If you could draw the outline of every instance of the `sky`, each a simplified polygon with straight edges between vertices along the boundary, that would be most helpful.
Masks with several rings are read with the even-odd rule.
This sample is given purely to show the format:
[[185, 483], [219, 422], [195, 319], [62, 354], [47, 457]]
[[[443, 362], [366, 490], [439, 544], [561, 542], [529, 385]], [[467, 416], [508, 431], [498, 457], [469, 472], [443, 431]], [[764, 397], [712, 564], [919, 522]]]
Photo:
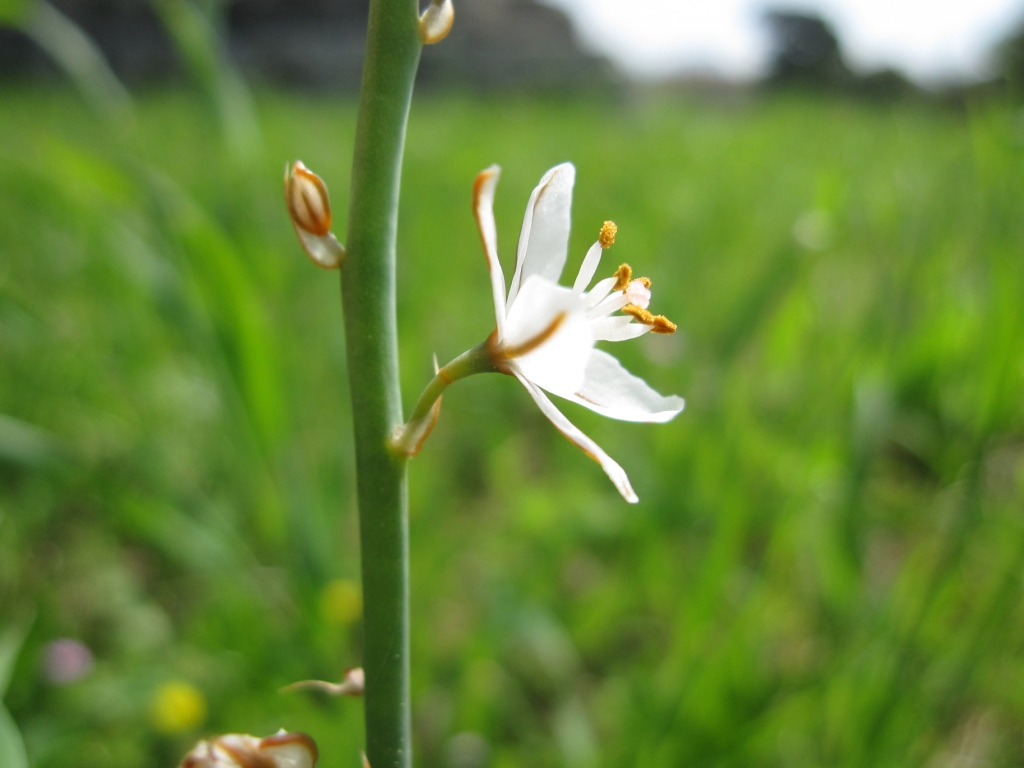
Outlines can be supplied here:
[[1024, 20], [1024, 0], [777, 0], [544, 0], [547, 4], [562, 8], [571, 16], [583, 42], [592, 49], [608, 55], [630, 75], [656, 79], [682, 70], [708, 72], [742, 78], [758, 76], [766, 59], [768, 38], [761, 17], [766, 7], [815, 12], [831, 23], [851, 66], [862, 72], [891, 65], [924, 84], [975, 79], [987, 74], [987, 56], [993, 45]]

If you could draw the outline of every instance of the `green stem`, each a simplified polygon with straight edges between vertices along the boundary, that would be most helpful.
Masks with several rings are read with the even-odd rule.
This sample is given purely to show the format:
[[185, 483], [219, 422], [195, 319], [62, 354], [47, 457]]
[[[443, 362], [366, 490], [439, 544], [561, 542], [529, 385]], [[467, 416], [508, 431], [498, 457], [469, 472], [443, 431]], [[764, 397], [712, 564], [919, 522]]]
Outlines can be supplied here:
[[420, 50], [417, 0], [371, 0], [366, 51], [355, 146], [347, 238], [347, 254], [342, 270], [342, 298], [354, 425], [364, 601], [364, 667], [366, 675], [365, 709], [368, 758], [373, 768], [407, 768], [411, 767], [409, 672], [407, 491], [405, 459], [390, 452], [386, 446], [393, 429], [402, 422], [399, 386], [395, 300], [395, 249], [401, 164], [407, 119]]
[[447, 386], [457, 380], [473, 374], [496, 371], [490, 347], [490, 339], [466, 351], [440, 369], [421, 394], [409, 418], [410, 423], [426, 418], [435, 402], [443, 393]]

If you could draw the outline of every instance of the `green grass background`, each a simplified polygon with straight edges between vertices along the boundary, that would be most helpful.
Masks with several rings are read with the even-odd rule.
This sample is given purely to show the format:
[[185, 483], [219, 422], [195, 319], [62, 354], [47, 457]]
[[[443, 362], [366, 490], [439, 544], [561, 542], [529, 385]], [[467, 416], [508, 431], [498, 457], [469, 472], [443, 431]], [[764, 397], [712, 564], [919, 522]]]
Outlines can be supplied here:
[[[661, 391], [685, 395], [688, 409], [669, 425], [617, 424], [566, 403], [563, 410], [626, 467], [642, 503], [625, 505], [599, 469], [558, 434], [513, 379], [487, 375], [460, 382], [446, 393], [439, 426], [411, 468], [412, 661], [417, 764], [453, 768], [535, 766], [1011, 766], [1024, 760], [1024, 117], [994, 101], [959, 110], [779, 96], [714, 103], [626, 95], [597, 99], [423, 95], [413, 105], [403, 184], [398, 259], [402, 384], [407, 409], [432, 373], [432, 353], [443, 362], [484, 338], [494, 326], [487, 277], [469, 204], [474, 174], [494, 162], [504, 167], [495, 210], [507, 272], [529, 190], [550, 165], [572, 159], [578, 170], [569, 265], [572, 274], [605, 218], [617, 221], [620, 235], [603, 270], [625, 261], [653, 280], [653, 309], [679, 323], [678, 334], [614, 346], [619, 359]], [[301, 253], [284, 210], [280, 177], [285, 162], [299, 157], [327, 180], [342, 241], [355, 114], [352, 102], [261, 92], [254, 102], [259, 139], [246, 145], [190, 90], [158, 90], [138, 97], [135, 126], [105, 123], [62, 89], [5, 86], [0, 96], [0, 629], [28, 629], [4, 699], [36, 768], [173, 766], [193, 741], [211, 732], [304, 729], [320, 743], [323, 767], [357, 766], [362, 730], [360, 701], [276, 692], [283, 684], [310, 677], [334, 680], [360, 661], [360, 626], [332, 620], [321, 608], [326, 584], [359, 576], [352, 450], [337, 275], [317, 270]], [[185, 733], [158, 733], [149, 714], [153, 695], [166, 680], [189, 680], [206, 697], [208, 717]], [[44, 643], [65, 635], [83, 640], [97, 656], [93, 673], [70, 686], [49, 685], [41, 671]]]

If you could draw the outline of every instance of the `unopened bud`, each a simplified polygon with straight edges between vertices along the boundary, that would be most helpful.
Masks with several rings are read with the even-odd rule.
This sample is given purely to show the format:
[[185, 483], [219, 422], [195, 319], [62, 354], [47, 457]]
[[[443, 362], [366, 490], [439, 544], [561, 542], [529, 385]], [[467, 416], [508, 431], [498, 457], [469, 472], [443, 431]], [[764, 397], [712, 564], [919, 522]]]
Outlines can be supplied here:
[[310, 170], [300, 161], [296, 161], [289, 171], [285, 185], [288, 209], [294, 223], [308, 232], [320, 236], [329, 233], [331, 222], [331, 212], [328, 191], [322, 179]]
[[281, 731], [276, 734], [262, 739], [246, 734], [226, 734], [199, 742], [182, 760], [180, 768], [289, 768], [315, 768], [318, 758], [318, 750], [312, 738], [305, 733]]
[[291, 166], [286, 166], [284, 186], [287, 208], [295, 230], [305, 251], [316, 264], [326, 269], [335, 269], [340, 267], [345, 255], [345, 249], [330, 231], [331, 221], [331, 210], [327, 187], [320, 177], [311, 171], [299, 160]]
[[453, 25], [454, 17], [454, 8], [451, 0], [433, 0], [420, 17], [419, 22], [419, 30], [421, 39], [424, 44], [434, 44], [443, 40], [449, 33]]

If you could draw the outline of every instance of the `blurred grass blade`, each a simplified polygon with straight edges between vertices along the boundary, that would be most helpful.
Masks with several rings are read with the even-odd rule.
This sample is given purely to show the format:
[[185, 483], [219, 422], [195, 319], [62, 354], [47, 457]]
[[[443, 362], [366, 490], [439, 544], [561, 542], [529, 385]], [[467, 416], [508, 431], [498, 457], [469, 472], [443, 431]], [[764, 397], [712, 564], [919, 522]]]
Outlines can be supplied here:
[[5, 708], [0, 704], [0, 764], [6, 768], [28, 768], [29, 764], [27, 755], [22, 737], [13, 719]]
[[[28, 759], [21, 733], [6, 708], [0, 703], [0, 765], [4, 768], [28, 768]], [[0, 702], [7, 690], [16, 660], [32, 622], [31, 618], [23, 620], [8, 627], [0, 634]]]
[[19, 25], [31, 6], [29, 0], [0, 0], [0, 24], [15, 26]]
[[179, 242], [186, 256], [202, 305], [221, 335], [253, 421], [269, 455], [273, 452], [284, 431], [287, 412], [279, 368], [275, 333], [245, 259], [228, 235], [203, 207], [167, 178], [155, 174], [150, 177], [151, 192], [161, 207], [169, 233]]
[[209, 16], [194, 3], [187, 0], [152, 0], [152, 6], [163, 22], [190, 72], [204, 93], [220, 124], [225, 149], [234, 160], [244, 161], [253, 157], [261, 148], [261, 137], [251, 97], [243, 79], [224, 51], [216, 29]]
[[[0, 635], [0, 700], [6, 694], [16, 660], [33, 620], [29, 618], [8, 626]], [[7, 765], [2, 760], [0, 765]]]
[[[59, 458], [61, 451], [58, 442], [48, 434], [45, 430], [15, 418], [0, 413], [0, 460], [31, 467], [37, 467]], [[2, 664], [2, 648], [0, 648], [0, 664]]]
[[19, 28], [41, 48], [65, 71], [97, 113], [113, 125], [126, 126], [133, 121], [133, 108], [131, 96], [110, 67], [98, 46], [75, 23], [44, 0], [35, 0], [28, 11], [20, 15]]

